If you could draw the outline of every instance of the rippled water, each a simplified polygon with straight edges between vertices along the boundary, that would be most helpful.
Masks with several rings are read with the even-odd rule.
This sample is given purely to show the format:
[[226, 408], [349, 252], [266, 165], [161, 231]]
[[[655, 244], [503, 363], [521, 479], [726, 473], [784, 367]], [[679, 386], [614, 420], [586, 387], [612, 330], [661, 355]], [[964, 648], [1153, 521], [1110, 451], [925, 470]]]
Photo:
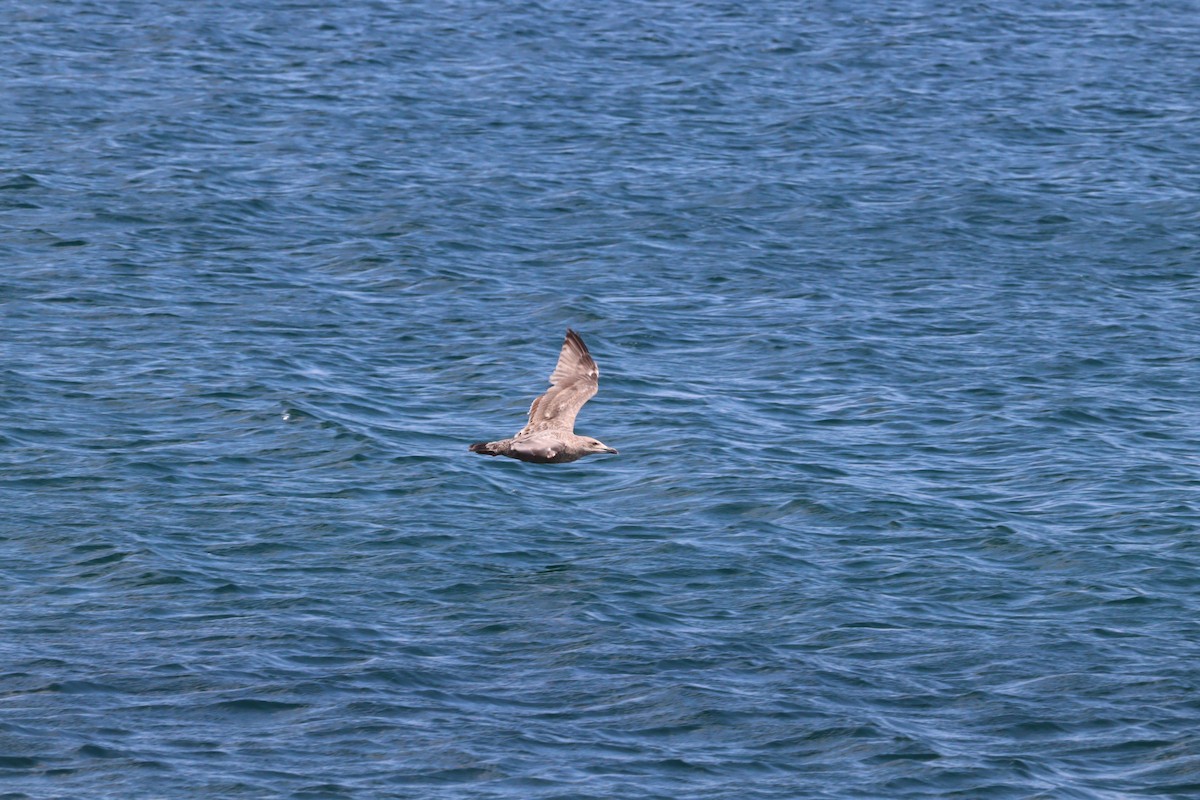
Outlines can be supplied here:
[[[30, 2], [0, 6], [0, 506], [0, 797], [441, 798], [1186, 798], [1200, 793], [1200, 412], [1200, 114], [1200, 14], [1195, 2], [749, 3]], [[549, 372], [568, 324], [582, 332], [602, 369], [601, 388], [578, 424], [622, 453], [547, 467], [470, 455], [467, 443], [512, 434]]]

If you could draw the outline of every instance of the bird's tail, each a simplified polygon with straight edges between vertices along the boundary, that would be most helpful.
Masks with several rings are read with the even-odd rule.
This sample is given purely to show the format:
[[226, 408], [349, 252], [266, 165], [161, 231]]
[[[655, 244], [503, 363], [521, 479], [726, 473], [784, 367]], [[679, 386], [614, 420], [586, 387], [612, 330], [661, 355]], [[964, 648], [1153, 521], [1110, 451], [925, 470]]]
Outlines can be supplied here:
[[495, 446], [500, 443], [492, 442], [478, 442], [470, 445], [469, 450], [472, 452], [490, 456], [496, 456], [501, 454]]

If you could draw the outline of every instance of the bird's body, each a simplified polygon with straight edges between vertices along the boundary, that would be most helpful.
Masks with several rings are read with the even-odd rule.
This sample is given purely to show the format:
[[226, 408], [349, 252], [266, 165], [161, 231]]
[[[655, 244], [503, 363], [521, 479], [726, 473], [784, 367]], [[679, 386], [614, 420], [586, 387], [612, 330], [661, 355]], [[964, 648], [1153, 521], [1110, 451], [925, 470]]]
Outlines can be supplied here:
[[593, 453], [618, 453], [592, 437], [576, 435], [573, 431], [575, 419], [581, 407], [597, 392], [599, 371], [586, 346], [577, 333], [568, 328], [556, 367], [550, 377], [551, 388], [531, 403], [527, 425], [513, 437], [497, 441], [472, 444], [469, 449], [473, 452], [491, 456], [500, 455], [533, 463], [562, 463], [574, 461]]

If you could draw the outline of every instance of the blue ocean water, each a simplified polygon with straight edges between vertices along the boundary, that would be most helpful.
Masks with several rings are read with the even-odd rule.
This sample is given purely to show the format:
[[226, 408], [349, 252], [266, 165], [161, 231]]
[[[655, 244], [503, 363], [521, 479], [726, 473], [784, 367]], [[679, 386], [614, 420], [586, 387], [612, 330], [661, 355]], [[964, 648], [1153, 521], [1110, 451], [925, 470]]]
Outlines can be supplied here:
[[[1200, 8], [1195, 1], [915, 2], [315, 2], [29, 0], [0, 5], [0, 798], [126, 798], [1193, 798], [1200, 792]], [[476, 457], [467, 444], [513, 434], [550, 371], [567, 325], [583, 333], [603, 373], [577, 427], [622, 451], [556, 467]]]

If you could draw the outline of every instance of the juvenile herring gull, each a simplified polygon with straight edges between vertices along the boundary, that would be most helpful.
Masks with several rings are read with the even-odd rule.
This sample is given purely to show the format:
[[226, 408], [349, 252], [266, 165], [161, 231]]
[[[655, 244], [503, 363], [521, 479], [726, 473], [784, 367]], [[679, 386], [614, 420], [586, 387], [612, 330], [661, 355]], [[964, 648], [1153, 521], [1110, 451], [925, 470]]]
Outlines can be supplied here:
[[550, 376], [551, 388], [533, 401], [529, 409], [528, 422], [514, 437], [498, 441], [471, 444], [470, 451], [484, 455], [495, 456], [501, 455], [527, 462], [544, 463], [561, 463], [575, 461], [589, 454], [619, 452], [594, 438], [576, 435], [573, 431], [575, 419], [580, 409], [598, 390], [598, 368], [582, 339], [575, 331], [568, 328], [556, 367]]

